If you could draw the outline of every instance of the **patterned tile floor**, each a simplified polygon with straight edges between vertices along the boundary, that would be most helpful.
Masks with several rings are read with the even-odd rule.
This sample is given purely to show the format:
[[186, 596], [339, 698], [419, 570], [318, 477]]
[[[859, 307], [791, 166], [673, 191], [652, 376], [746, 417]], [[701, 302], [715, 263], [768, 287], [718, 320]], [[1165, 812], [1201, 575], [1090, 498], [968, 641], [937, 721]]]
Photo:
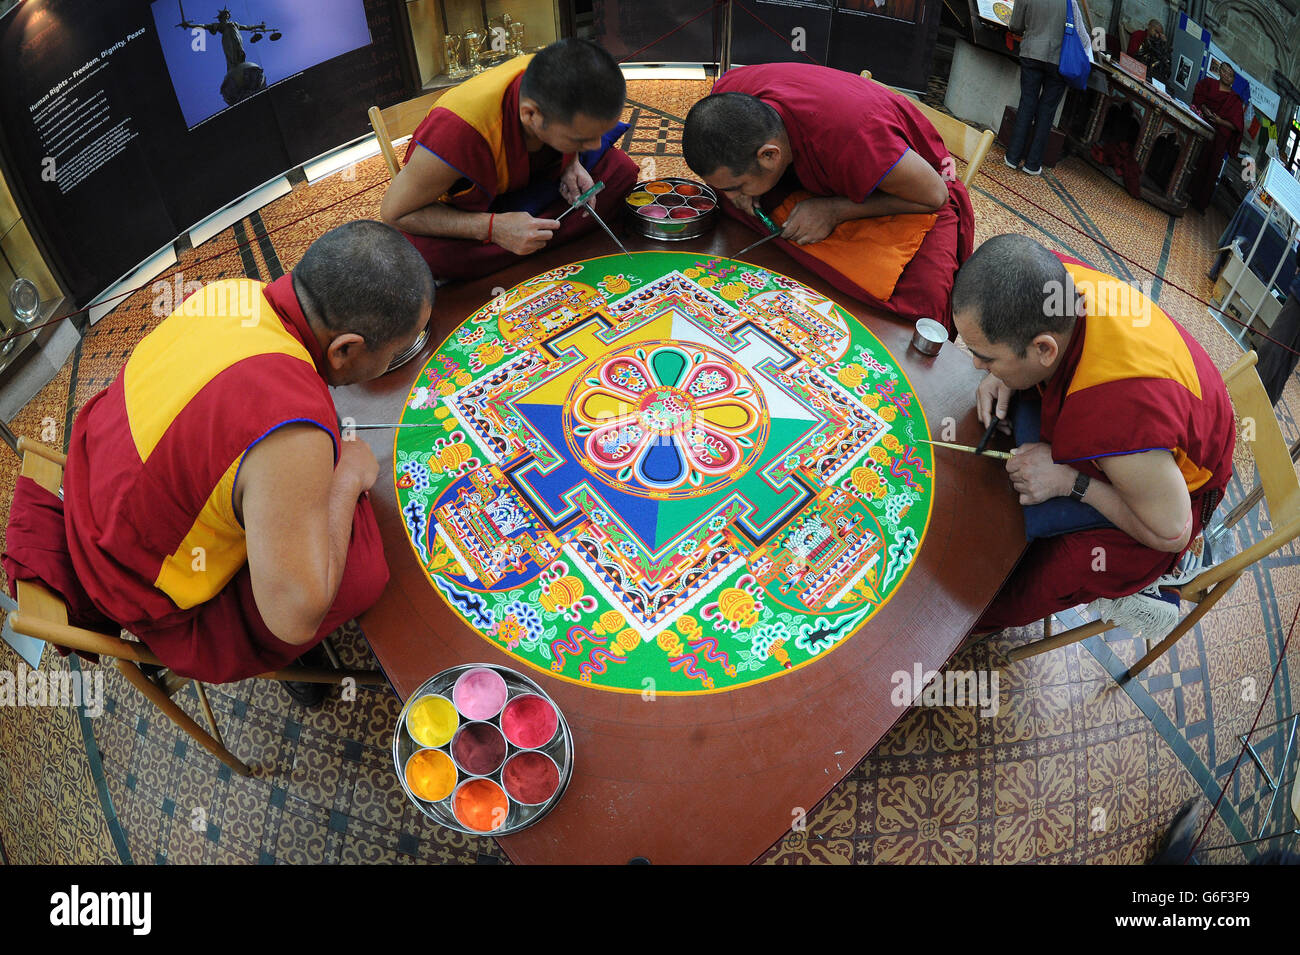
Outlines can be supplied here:
[[[1011, 665], [1005, 651], [1038, 636], [1037, 627], [1009, 632], [958, 651], [949, 668], [999, 670], [1003, 704], [992, 719], [963, 708], [914, 707], [829, 796], [760, 860], [767, 863], [932, 862], [1143, 862], [1178, 806], [1193, 793], [1215, 799], [1241, 751], [1239, 737], [1253, 722], [1300, 599], [1300, 552], [1294, 543], [1244, 577], [1226, 600], [1139, 681], [1121, 687], [1114, 678], [1140, 655], [1138, 642], [1120, 632]], [[360, 690], [355, 701], [335, 700], [306, 713], [276, 687], [255, 680], [212, 689], [210, 696], [231, 750], [258, 769], [251, 780], [232, 776], [108, 669], [104, 713], [92, 719], [72, 707], [0, 709], [0, 859], [17, 863], [344, 862], [502, 862], [506, 858], [492, 840], [451, 834], [427, 823], [404, 798], [392, 771], [387, 746], [400, 703], [389, 691]], [[1211, 291], [1204, 272], [1224, 219], [1219, 213], [1175, 219], [1139, 202], [1077, 160], [1067, 159], [1037, 180], [1006, 169], [996, 146], [972, 187], [979, 241], [999, 232], [1020, 231], [1126, 278], [1153, 279], [1152, 296], [1201, 340], [1221, 367], [1230, 363], [1238, 349], [1197, 301]], [[297, 262], [312, 238], [345, 219], [376, 216], [386, 177], [378, 158], [310, 187], [303, 185], [179, 260], [184, 282], [243, 275], [269, 281]], [[67, 366], [10, 424], [16, 432], [61, 444], [74, 411], [114, 378], [134, 344], [166, 313], [167, 294], [153, 285], [137, 292], [90, 330]], [[710, 83], [637, 81], [629, 84], [630, 154], [659, 175], [690, 175], [680, 157], [681, 118]], [[1283, 827], [1280, 809], [1265, 819], [1270, 793], [1248, 760], [1233, 778], [1202, 845], [1222, 845]], [[1299, 642], [1284, 661], [1259, 723], [1266, 725], [1296, 712], [1290, 678], [1300, 660]], [[347, 665], [370, 665], [369, 652], [352, 625], [333, 638]], [[1255, 735], [1256, 751], [1276, 775], [1286, 736], [1276, 727]], [[1289, 385], [1278, 413], [1288, 440], [1297, 435], [1299, 380]], [[1237, 547], [1268, 533], [1267, 514], [1257, 512], [1236, 528]], [[6, 512], [17, 468], [9, 456], [0, 459], [0, 512]], [[1253, 482], [1253, 469], [1243, 456], [1228, 501], [1237, 501]], [[1254, 848], [1205, 852], [1204, 862], [1242, 861], [1255, 855]], [[0, 670], [17, 670], [17, 655], [0, 643]], [[47, 651], [42, 667], [57, 671], [77, 666]], [[198, 703], [188, 688], [177, 698], [194, 714]], [[941, 102], [941, 84], [926, 97]]]

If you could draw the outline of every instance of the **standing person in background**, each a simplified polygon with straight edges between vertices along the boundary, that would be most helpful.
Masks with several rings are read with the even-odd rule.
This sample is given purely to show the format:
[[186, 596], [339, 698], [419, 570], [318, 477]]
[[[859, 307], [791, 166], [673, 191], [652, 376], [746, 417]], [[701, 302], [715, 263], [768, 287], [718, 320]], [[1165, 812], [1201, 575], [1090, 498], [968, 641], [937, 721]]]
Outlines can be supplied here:
[[1004, 163], [1013, 170], [1023, 164], [1023, 171], [1030, 175], [1040, 175], [1054, 116], [1066, 86], [1058, 70], [1067, 11], [1067, 0], [1019, 0], [1015, 4], [1009, 28], [1011, 33], [1023, 36], [1020, 46], [1020, 68], [1021, 94], [1016, 122]]
[[1233, 89], [1236, 77], [1234, 68], [1226, 62], [1220, 62], [1217, 77], [1207, 76], [1199, 81], [1194, 88], [1192, 105], [1215, 129], [1215, 137], [1209, 145], [1202, 149], [1201, 157], [1188, 189], [1190, 201], [1200, 212], [1205, 212], [1211, 203], [1225, 157], [1236, 158], [1245, 128], [1243, 101]]

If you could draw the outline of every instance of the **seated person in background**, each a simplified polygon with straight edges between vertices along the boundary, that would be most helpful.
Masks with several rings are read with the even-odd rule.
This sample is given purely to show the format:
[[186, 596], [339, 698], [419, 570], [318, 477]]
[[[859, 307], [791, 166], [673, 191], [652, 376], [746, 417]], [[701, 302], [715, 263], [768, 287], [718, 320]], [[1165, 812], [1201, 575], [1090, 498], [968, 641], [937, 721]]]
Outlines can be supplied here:
[[1167, 82], [1171, 63], [1171, 48], [1159, 21], [1151, 19], [1145, 31], [1137, 31], [1131, 35], [1127, 53], [1147, 66], [1147, 79]]
[[341, 431], [329, 387], [368, 381], [384, 373], [394, 356], [411, 345], [430, 320], [434, 286], [426, 263], [398, 231], [375, 221], [353, 221], [326, 233], [308, 248], [296, 270], [267, 285], [247, 280], [218, 280], [197, 291], [139, 343], [114, 383], [90, 399], [74, 420], [64, 477], [64, 502], [29, 482], [43, 497], [22, 519], [48, 519], [43, 529], [68, 549], [54, 554], [46, 540], [26, 547], [12, 520], [5, 563], [11, 578], [38, 578], [65, 595], [74, 625], [113, 631], [120, 625], [141, 639], [164, 664], [179, 674], [219, 684], [283, 667], [376, 602], [389, 578], [375, 517], [365, 494], [377, 477], [377, 461], [366, 444]]
[[682, 153], [691, 169], [724, 197], [723, 210], [764, 234], [768, 232], [750, 210], [763, 207], [783, 230], [778, 243], [794, 258], [841, 291], [868, 304], [909, 319], [929, 316], [951, 329], [950, 293], [954, 274], [971, 250], [974, 235], [973, 212], [965, 186], [955, 178], [955, 165], [938, 133], [913, 102], [877, 83], [839, 70], [812, 65], [783, 63], [733, 68], [716, 81], [713, 94], [696, 103], [686, 118]]
[[621, 71], [611, 55], [590, 41], [566, 38], [533, 55], [518, 57], [486, 71], [444, 94], [415, 132], [407, 151], [405, 166], [389, 186], [380, 208], [383, 220], [405, 232], [440, 281], [489, 275], [550, 244], [565, 243], [598, 227], [589, 214], [578, 210], [561, 222], [554, 218], [598, 180], [606, 186], [592, 201], [598, 214], [608, 221], [638, 180], [638, 166], [611, 142], [627, 128], [619, 123], [627, 89]]
[[977, 390], [977, 412], [982, 423], [1006, 416], [1010, 399], [1041, 402], [1041, 442], [1017, 447], [1006, 467], [1022, 506], [1068, 496], [1091, 506], [1112, 525], [1035, 539], [976, 627], [987, 631], [1027, 624], [1069, 607], [1096, 601], [1093, 610], [1131, 630], [1162, 637], [1177, 619], [1177, 607], [1146, 589], [1167, 573], [1210, 518], [1231, 476], [1235, 434], [1233, 411], [1220, 373], [1194, 338], [1137, 289], [1075, 261], [1059, 257], [1027, 237], [1011, 234], [992, 237], [978, 248], [958, 273], [952, 296], [956, 323], [977, 367], [990, 371]]

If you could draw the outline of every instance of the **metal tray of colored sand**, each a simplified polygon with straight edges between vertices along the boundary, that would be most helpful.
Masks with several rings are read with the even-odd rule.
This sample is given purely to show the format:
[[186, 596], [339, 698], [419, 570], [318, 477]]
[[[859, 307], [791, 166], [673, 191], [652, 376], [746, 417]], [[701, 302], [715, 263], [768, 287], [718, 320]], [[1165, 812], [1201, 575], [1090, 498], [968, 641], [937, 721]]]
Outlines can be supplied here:
[[557, 705], [537, 683], [515, 670], [492, 664], [466, 664], [443, 671], [423, 683], [404, 705], [394, 732], [393, 755], [396, 772], [407, 797], [427, 816], [444, 827], [468, 834], [507, 835], [538, 822], [562, 797], [573, 773], [573, 735]]
[[717, 196], [707, 185], [692, 180], [669, 177], [638, 183], [625, 200], [627, 216], [632, 228], [648, 238], [666, 241], [678, 241], [698, 237], [714, 226], [719, 213]]

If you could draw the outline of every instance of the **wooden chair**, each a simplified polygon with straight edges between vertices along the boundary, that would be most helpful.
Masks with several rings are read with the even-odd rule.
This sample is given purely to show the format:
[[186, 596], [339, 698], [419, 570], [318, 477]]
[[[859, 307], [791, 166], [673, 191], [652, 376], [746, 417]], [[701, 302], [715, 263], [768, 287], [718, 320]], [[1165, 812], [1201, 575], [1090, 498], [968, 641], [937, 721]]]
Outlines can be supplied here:
[[401, 163], [392, 143], [410, 136], [421, 123], [436, 101], [445, 90], [440, 89], [383, 109], [373, 106], [368, 109], [368, 116], [391, 176], [395, 178], [401, 168]]
[[[1236, 414], [1242, 422], [1242, 440], [1247, 440], [1268, 505], [1273, 531], [1257, 543], [1202, 573], [1179, 589], [1181, 599], [1196, 604], [1176, 627], [1126, 673], [1125, 680], [1136, 677], [1202, 619], [1252, 565], [1273, 553], [1300, 534], [1300, 484], [1286, 443], [1255, 366], [1258, 356], [1252, 351], [1243, 355], [1223, 376]], [[1013, 661], [1046, 652], [1112, 629], [1117, 625], [1111, 621], [1098, 620], [1054, 636], [1050, 635], [1050, 619], [1044, 622], [1045, 639], [1009, 651], [1008, 658]]]
[[[115, 659], [117, 667], [129, 682], [202, 746], [237, 773], [248, 777], [252, 770], [225, 747], [203, 684], [171, 674], [168, 686], [172, 693], [192, 681], [210, 732], [205, 730], [172, 700], [169, 693], [145, 675], [139, 664], [161, 665], [157, 657], [142, 644], [68, 625], [67, 606], [60, 597], [38, 582], [20, 580], [16, 585], [18, 610], [9, 615], [13, 631], [71, 650], [94, 653]], [[66, 457], [57, 451], [23, 437], [18, 439], [18, 449], [22, 457], [21, 473], [53, 493], [59, 494]], [[358, 685], [387, 685], [382, 674], [372, 671], [293, 668], [261, 674], [258, 678], [303, 682], [339, 684], [350, 678]]]
[[[967, 163], [967, 169], [961, 180], [966, 187], [970, 186], [995, 139], [995, 133], [989, 129], [981, 132], [901, 91], [896, 90], [911, 99], [919, 108], [939, 133], [951, 154]], [[870, 70], [863, 70], [860, 75], [867, 80], [872, 79]]]

